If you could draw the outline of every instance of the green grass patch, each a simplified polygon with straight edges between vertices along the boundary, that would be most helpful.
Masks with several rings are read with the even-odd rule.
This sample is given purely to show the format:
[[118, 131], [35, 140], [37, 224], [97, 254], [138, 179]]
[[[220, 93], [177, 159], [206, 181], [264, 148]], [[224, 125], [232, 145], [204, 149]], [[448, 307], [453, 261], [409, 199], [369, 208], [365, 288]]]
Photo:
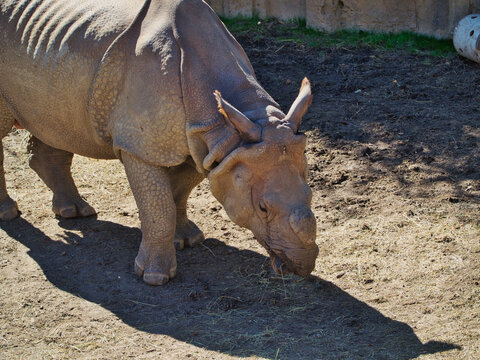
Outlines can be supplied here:
[[252, 17], [248, 17], [238, 16], [230, 18], [220, 16], [220, 18], [229, 30], [230, 32], [235, 33], [241, 33], [253, 31], [257, 31], [261, 30], [262, 26], [262, 21], [257, 14]]
[[368, 46], [386, 50], [404, 50], [411, 53], [424, 54], [434, 56], [452, 56], [456, 53], [451, 40], [441, 40], [426, 36], [416, 34], [411, 32], [389, 33], [379, 33], [366, 31], [352, 30], [343, 30], [330, 33], [320, 31], [307, 27], [305, 20], [300, 19], [284, 22], [272, 19], [261, 19], [257, 16], [250, 18], [241, 17], [227, 18], [222, 18], [222, 20], [230, 31], [235, 35], [246, 35], [250, 36], [255, 40], [266, 36], [273, 37], [280, 43], [291, 42], [308, 46], [314, 48], [332, 48]]

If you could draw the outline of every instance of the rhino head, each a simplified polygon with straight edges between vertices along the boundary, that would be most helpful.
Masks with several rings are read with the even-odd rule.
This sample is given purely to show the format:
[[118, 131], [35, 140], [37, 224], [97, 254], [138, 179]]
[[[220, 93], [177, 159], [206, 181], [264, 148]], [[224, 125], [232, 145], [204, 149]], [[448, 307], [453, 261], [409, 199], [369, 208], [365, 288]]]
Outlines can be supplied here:
[[310, 83], [305, 78], [298, 96], [286, 116], [278, 110], [269, 111], [269, 117], [253, 122], [222, 98], [220, 92], [215, 92], [219, 110], [230, 124], [235, 127], [243, 140], [242, 144], [227, 155], [208, 175], [213, 195], [222, 203], [229, 217], [237, 224], [251, 230], [259, 242], [269, 253], [274, 270], [278, 273], [292, 272], [305, 277], [313, 271], [318, 251], [316, 243], [316, 221], [314, 215], [310, 209], [312, 194], [307, 182], [307, 164], [305, 154], [306, 136], [298, 131], [301, 119], [311, 103], [312, 97]]

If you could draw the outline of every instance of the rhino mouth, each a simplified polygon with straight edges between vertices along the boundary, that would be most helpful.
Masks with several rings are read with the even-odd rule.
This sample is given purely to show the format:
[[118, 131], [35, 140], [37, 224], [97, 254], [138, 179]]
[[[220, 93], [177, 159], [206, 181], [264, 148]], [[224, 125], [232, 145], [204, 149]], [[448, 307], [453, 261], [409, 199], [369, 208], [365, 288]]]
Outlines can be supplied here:
[[286, 264], [282, 259], [275, 254], [270, 254], [270, 257], [271, 265], [276, 274], [283, 275], [283, 274], [287, 274], [288, 272]]
[[[274, 250], [267, 244], [262, 244], [266, 249], [270, 257], [270, 262], [272, 267], [276, 274], [281, 275], [291, 274], [292, 273], [304, 277], [308, 276], [314, 268], [314, 261], [313, 264], [303, 266], [299, 264], [294, 260], [288, 258], [284, 252], [280, 250]], [[312, 253], [312, 257], [315, 259], [318, 253], [318, 249], [317, 251]]]
[[269, 254], [270, 258], [271, 265], [276, 274], [283, 275], [291, 272], [293, 272], [288, 269], [287, 262], [283, 257], [275, 252], [266, 244], [264, 244], [264, 246]]

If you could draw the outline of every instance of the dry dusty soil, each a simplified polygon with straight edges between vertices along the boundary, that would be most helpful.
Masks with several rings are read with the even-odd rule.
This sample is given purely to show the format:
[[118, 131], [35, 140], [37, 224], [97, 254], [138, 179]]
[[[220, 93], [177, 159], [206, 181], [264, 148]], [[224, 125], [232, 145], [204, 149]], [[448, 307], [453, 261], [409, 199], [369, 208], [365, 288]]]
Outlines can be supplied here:
[[249, 232], [234, 225], [210, 193], [205, 181], [192, 192], [189, 210], [191, 218], [204, 230], [207, 239], [203, 246], [178, 252], [178, 276], [163, 287], [148, 287], [133, 272], [133, 262], [141, 238], [137, 210], [120, 163], [75, 157], [73, 173], [82, 195], [98, 210], [98, 217], [69, 220], [56, 219], [50, 209], [51, 193], [28, 166], [25, 148], [27, 132], [16, 130], [4, 139], [7, 179], [11, 196], [17, 200], [23, 215], [13, 221], [0, 223], [0, 358], [7, 359], [366, 359], [480, 359], [480, 66], [456, 56], [444, 58], [364, 47], [311, 49], [297, 44], [276, 42], [273, 36], [250, 37], [242, 34], [238, 39], [246, 49], [261, 82], [286, 110], [295, 97], [303, 76], [310, 77], [316, 98], [301, 127], [309, 137], [307, 152], [314, 198], [312, 207], [318, 221], [317, 241], [320, 251], [315, 271], [307, 280], [290, 274], [282, 278], [272, 271], [265, 252]]

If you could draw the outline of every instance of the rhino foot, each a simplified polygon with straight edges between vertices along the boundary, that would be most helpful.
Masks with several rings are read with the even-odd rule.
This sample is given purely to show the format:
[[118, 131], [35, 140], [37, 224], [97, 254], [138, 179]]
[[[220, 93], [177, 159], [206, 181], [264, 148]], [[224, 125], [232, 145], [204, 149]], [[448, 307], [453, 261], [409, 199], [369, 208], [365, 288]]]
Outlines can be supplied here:
[[90, 216], [96, 214], [95, 209], [89, 205], [86, 201], [79, 197], [73, 198], [66, 196], [58, 195], [54, 195], [52, 203], [52, 209], [55, 214], [61, 217], [66, 218], [83, 217]]
[[196, 224], [189, 220], [182, 226], [177, 225], [175, 236], [175, 245], [176, 249], [181, 250], [185, 247], [193, 247], [203, 242], [205, 239], [203, 232], [200, 230]]
[[172, 247], [173, 251], [167, 251], [171, 254], [159, 254], [154, 251], [150, 251], [146, 250], [142, 240], [139, 252], [135, 260], [135, 271], [137, 275], [143, 278], [144, 282], [150, 285], [157, 286], [163, 285], [175, 276], [177, 264], [176, 261], [175, 248]]
[[16, 202], [9, 197], [5, 201], [0, 204], [0, 220], [7, 221], [11, 220], [19, 216], [19, 213], [18, 208]]

